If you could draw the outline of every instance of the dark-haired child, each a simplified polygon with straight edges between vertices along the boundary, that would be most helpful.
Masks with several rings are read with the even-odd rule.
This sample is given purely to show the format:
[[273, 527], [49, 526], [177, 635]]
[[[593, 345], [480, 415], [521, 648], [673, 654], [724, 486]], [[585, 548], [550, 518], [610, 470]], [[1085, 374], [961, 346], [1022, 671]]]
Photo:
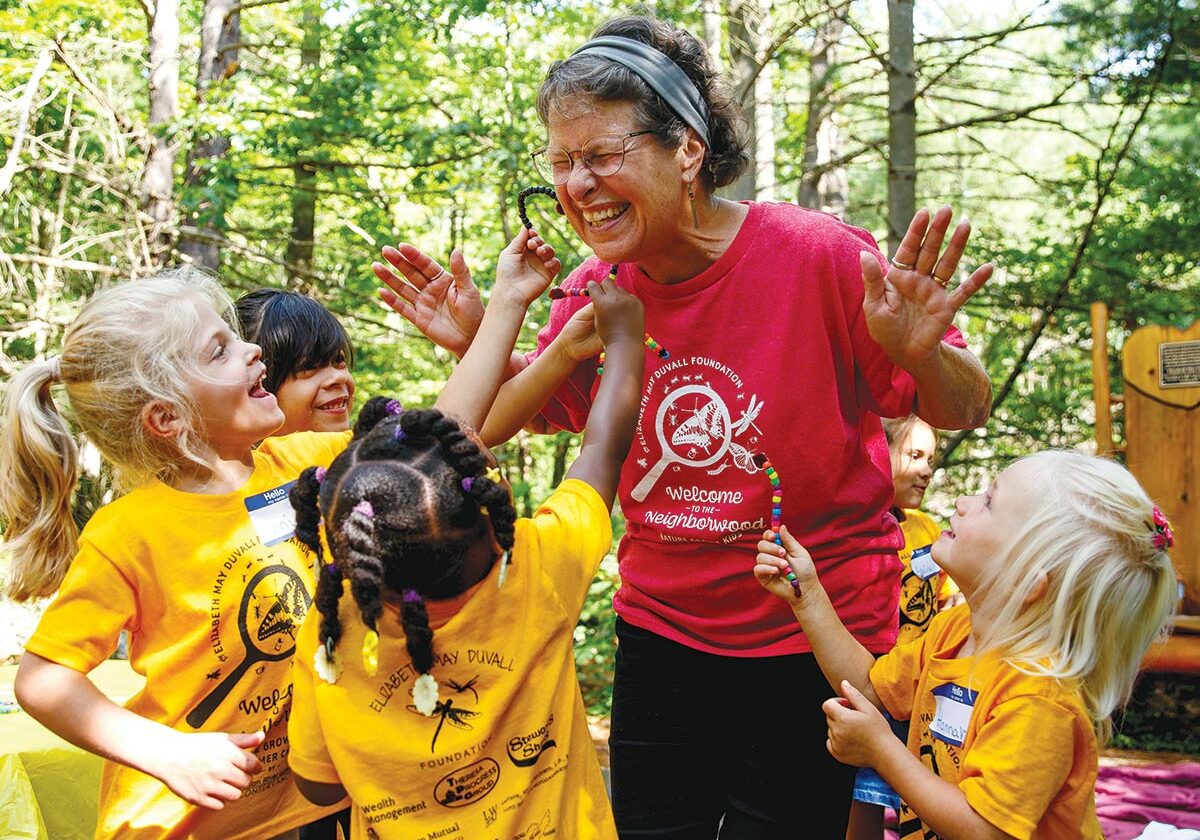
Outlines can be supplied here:
[[[516, 519], [511, 494], [490, 452], [467, 426], [435, 410], [402, 411], [396, 403], [376, 398], [363, 407], [351, 446], [326, 470], [308, 469], [293, 492], [298, 536], [320, 552], [319, 523], [329, 550], [318, 581], [316, 607], [298, 634], [290, 761], [299, 789], [315, 803], [336, 801], [348, 792], [354, 804], [354, 836], [372, 838], [549, 836], [583, 840], [616, 836], [574, 669], [572, 634], [595, 570], [611, 544], [610, 508], [636, 420], [644, 360], [642, 307], [638, 300], [608, 281], [590, 286], [597, 331], [606, 348], [606, 362], [579, 456], [560, 486], [530, 519]], [[478, 424], [494, 398], [512, 342], [481, 341], [489, 321], [484, 326], [445, 389], [485, 394], [467, 420]], [[339, 608], [347, 592], [358, 609]]]
[[350, 427], [350, 412], [355, 386], [351, 371], [353, 367], [353, 349], [344, 327], [328, 309], [313, 298], [291, 290], [262, 288], [242, 296], [235, 304], [243, 338], [262, 347], [262, 360], [267, 366], [264, 388], [275, 395], [286, 420], [274, 436], [280, 436], [299, 431], [344, 431]]

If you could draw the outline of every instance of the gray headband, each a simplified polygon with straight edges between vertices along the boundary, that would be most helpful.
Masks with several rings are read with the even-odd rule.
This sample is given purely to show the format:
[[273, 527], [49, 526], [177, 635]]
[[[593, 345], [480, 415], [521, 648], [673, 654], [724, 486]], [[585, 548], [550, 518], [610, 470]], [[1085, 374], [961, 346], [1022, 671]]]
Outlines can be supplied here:
[[676, 115], [697, 133], [706, 148], [710, 147], [707, 122], [708, 108], [695, 85], [674, 61], [658, 50], [640, 41], [620, 36], [602, 36], [590, 40], [574, 52], [572, 56], [588, 53], [603, 57], [622, 65], [634, 73], [661, 97]]

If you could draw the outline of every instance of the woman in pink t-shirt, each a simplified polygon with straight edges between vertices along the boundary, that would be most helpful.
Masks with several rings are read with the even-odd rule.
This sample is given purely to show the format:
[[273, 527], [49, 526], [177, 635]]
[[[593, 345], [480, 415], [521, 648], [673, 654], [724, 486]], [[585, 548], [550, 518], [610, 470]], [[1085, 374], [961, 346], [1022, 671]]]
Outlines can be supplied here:
[[[764, 595], [744, 569], [763, 531], [779, 519], [811, 550], [840, 618], [869, 650], [882, 653], [895, 641], [900, 533], [890, 512], [892, 489], [888, 453], [878, 417], [917, 413], [937, 428], [970, 428], [987, 418], [989, 379], [950, 321], [992, 272], [986, 264], [949, 290], [970, 231], [963, 222], [941, 254], [951, 210], [917, 213], [889, 268], [870, 235], [831, 216], [783, 203], [734, 202], [715, 196], [747, 166], [737, 107], [699, 40], [651, 17], [610, 20], [573, 56], [552, 65], [537, 98], [548, 144], [534, 153], [572, 227], [595, 253], [565, 280], [564, 289], [580, 289], [611, 274], [644, 302], [647, 331], [670, 355], [648, 351], [640, 423], [618, 488], [628, 530], [619, 547], [621, 586], [614, 600], [619, 638], [611, 738], [614, 809], [623, 836], [681, 838], [736, 837], [842, 836], [854, 771], [835, 762], [825, 750], [822, 676], [788, 609]], [[536, 430], [581, 429], [597, 386], [597, 353], [586, 296], [557, 300], [534, 353], [518, 357], [481, 434], [489, 444], [506, 439], [531, 419]], [[452, 254], [449, 273], [409, 244], [383, 253], [392, 268], [376, 263], [385, 300], [438, 344], [462, 356], [483, 310], [460, 253]], [[804, 784], [796, 787], [796, 755], [805, 755]]]

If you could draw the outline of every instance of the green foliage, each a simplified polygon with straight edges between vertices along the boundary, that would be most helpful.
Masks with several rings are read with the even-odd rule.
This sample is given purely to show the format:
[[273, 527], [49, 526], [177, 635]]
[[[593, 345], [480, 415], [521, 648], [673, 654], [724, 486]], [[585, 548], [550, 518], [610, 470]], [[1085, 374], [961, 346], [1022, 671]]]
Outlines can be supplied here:
[[1200, 756], [1200, 731], [1194, 723], [1200, 718], [1200, 677], [1194, 674], [1145, 673], [1141, 676], [1125, 709], [1114, 716], [1114, 735], [1110, 746], [1122, 749], [1165, 751]]

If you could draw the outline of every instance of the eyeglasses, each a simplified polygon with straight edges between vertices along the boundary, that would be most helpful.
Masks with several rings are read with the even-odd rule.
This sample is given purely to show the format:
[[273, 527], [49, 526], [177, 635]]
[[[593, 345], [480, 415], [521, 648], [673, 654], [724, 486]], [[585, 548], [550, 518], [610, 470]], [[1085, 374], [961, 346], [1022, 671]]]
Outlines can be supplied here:
[[654, 134], [656, 130], [642, 130], [623, 134], [603, 135], [591, 138], [578, 150], [572, 152], [556, 147], [543, 147], [530, 155], [539, 173], [558, 187], [568, 182], [576, 160], [595, 175], [601, 177], [613, 175], [621, 169], [628, 147], [628, 140], [646, 134]]

